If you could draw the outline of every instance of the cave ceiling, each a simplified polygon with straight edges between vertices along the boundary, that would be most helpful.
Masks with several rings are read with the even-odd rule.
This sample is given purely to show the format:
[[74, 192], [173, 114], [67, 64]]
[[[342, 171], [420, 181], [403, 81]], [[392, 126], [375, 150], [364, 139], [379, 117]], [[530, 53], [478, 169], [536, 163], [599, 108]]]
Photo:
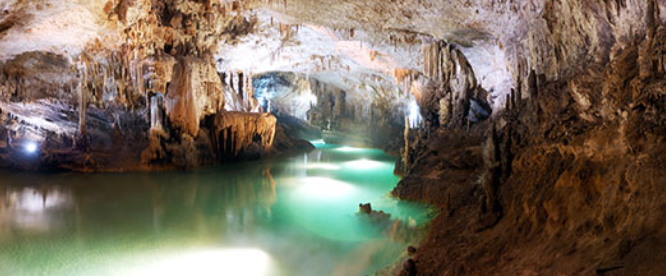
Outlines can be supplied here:
[[[642, 1], [590, 1], [564, 1], [554, 4], [542, 0], [498, 1], [375, 0], [315, 1], [311, 0], [263, 1], [243, 1], [242, 8], [233, 9], [253, 23], [252, 29], [247, 32], [227, 33], [216, 38], [221, 43], [214, 53], [219, 71], [240, 71], [258, 74], [274, 71], [288, 71], [315, 77], [350, 91], [398, 90], [408, 91], [413, 89], [410, 84], [402, 83], [406, 75], [421, 76], [423, 63], [422, 44], [441, 39], [458, 46], [474, 69], [482, 87], [490, 92], [494, 107], [500, 107], [523, 67], [534, 67], [538, 71], [555, 75], [567, 73], [566, 68], [582, 56], [607, 49], [592, 46], [596, 44], [604, 45], [604, 40], [621, 39], [643, 23], [615, 24], [621, 21], [631, 21], [644, 11]], [[119, 4], [115, 1], [55, 0], [5, 0], [0, 3], [0, 63], [7, 62], [26, 52], [48, 52], [74, 60], [94, 42], [108, 49], [120, 47], [124, 41], [123, 31], [150, 5], [150, 1], [124, 0], [131, 7], [122, 18], [110, 8]], [[586, 9], [603, 10], [598, 13], [614, 13], [606, 19], [586, 15]], [[570, 60], [544, 60], [543, 56], [558, 56], [568, 51], [571, 55]], [[579, 28], [589, 28], [594, 30], [578, 30], [582, 37], [567, 35], [574, 23]], [[547, 20], [553, 13], [558, 13], [574, 22]], [[606, 38], [602, 33], [611, 27], [616, 37]], [[546, 27], [555, 35], [545, 38], [541, 34]], [[575, 45], [589, 43], [590, 49], [579, 50]], [[608, 26], [595, 25], [595, 20], [609, 21]], [[233, 6], [233, 1], [211, 1], [224, 5]], [[387, 89], [382, 88], [391, 85], [396, 87]]]
[[[538, 5], [510, 5], [524, 12], [504, 12], [506, 5], [464, 5], [454, 1], [248, 1], [242, 12], [245, 17], [259, 19], [251, 32], [219, 38], [222, 42], [215, 54], [219, 70], [250, 72], [256, 74], [273, 71], [288, 71], [315, 77], [349, 91], [383, 91], [410, 90], [409, 84], [400, 83], [406, 74], [419, 75], [423, 61], [421, 47], [422, 43], [442, 38], [462, 46], [465, 52], [478, 58], [469, 58], [481, 78], [488, 78], [483, 84], [487, 90], [508, 90], [510, 75], [505, 64], [496, 42], [499, 36], [516, 36], [520, 28], [499, 23], [506, 22], [516, 25], [539, 9]], [[7, 62], [24, 53], [35, 52], [47, 52], [63, 56], [73, 61], [95, 41], [109, 49], [120, 47], [123, 42], [123, 30], [134, 22], [120, 19], [108, 9], [117, 4], [106, 1], [7, 0], [0, 3], [0, 62]], [[231, 1], [219, 1], [223, 5], [231, 5]], [[135, 6], [141, 6], [141, 1], [133, 1]]]

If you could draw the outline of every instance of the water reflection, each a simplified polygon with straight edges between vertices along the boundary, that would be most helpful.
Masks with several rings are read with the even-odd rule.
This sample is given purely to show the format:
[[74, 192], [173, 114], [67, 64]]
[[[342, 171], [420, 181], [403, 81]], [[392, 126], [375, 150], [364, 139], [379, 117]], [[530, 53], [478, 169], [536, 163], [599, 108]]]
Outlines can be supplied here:
[[[179, 271], [191, 260], [199, 260], [191, 265], [212, 273], [234, 275], [218, 265], [226, 261], [242, 266], [242, 261], [231, 257], [244, 255], [270, 259], [270, 268], [255, 275], [359, 275], [369, 273], [389, 264], [402, 253], [406, 245], [404, 230], [411, 229], [428, 219], [422, 207], [397, 202], [385, 196], [398, 180], [391, 174], [393, 160], [376, 151], [359, 149], [352, 150], [318, 149], [307, 155], [286, 159], [231, 165], [188, 172], [82, 175], [78, 174], [48, 174], [0, 173], [0, 275], [155, 275], [155, 271]], [[400, 220], [382, 225], [374, 224], [355, 214], [359, 202], [372, 202], [374, 207], [387, 211]], [[227, 264], [227, 269], [240, 269]], [[219, 269], [207, 267], [216, 264]]]
[[213, 249], [174, 253], [168, 254], [162, 254], [152, 263], [136, 269], [127, 269], [123, 275], [136, 276], [152, 275], [169, 276], [196, 275], [201, 276], [236, 275], [251, 276], [263, 276], [268, 274], [272, 264], [270, 255], [258, 249], [242, 249]]
[[4, 237], [16, 231], [30, 231], [43, 232], [54, 231], [60, 228], [64, 227], [64, 222], [58, 216], [59, 212], [72, 208], [72, 196], [68, 191], [55, 188], [49, 189], [21, 188], [17, 188], [5, 186], [0, 186], [0, 228], [0, 241]]

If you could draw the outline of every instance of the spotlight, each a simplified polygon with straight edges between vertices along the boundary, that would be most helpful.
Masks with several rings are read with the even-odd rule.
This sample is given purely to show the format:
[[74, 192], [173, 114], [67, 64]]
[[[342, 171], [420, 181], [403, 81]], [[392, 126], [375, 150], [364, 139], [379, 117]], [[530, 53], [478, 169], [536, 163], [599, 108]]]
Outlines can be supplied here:
[[29, 154], [32, 154], [36, 152], [38, 148], [37, 144], [34, 142], [29, 142], [25, 144], [24, 147], [25, 152]]

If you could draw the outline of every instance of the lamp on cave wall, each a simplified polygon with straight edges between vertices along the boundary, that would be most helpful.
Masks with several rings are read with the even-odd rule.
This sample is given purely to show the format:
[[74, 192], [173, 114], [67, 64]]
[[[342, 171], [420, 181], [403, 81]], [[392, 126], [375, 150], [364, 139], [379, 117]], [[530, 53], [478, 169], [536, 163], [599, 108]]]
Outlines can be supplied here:
[[25, 153], [29, 154], [33, 154], [37, 152], [38, 148], [38, 147], [37, 143], [33, 141], [30, 141], [24, 144], [24, 149]]

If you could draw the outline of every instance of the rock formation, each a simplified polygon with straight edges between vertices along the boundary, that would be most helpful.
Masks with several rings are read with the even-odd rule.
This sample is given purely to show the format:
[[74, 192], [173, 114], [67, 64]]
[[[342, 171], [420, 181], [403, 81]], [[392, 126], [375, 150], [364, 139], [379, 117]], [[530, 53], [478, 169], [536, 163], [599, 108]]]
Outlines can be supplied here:
[[474, 71], [463, 54], [459, 50], [443, 41], [439, 41], [424, 46], [424, 73], [428, 78], [428, 83], [417, 98], [423, 117], [432, 127], [443, 126], [458, 127], [487, 119], [492, 112], [487, 99], [488, 93], [478, 85]]
[[[253, 144], [255, 136], [259, 137], [261, 151], [270, 152], [275, 134], [275, 118], [268, 114], [226, 113], [225, 98], [229, 98], [232, 106], [238, 101], [245, 107], [239, 111], [257, 111], [251, 94], [235, 98], [225, 91], [235, 90], [242, 94], [252, 82], [241, 78], [238, 88], [230, 88], [217, 72], [213, 55], [220, 42], [233, 40], [251, 31], [254, 19], [243, 16], [242, 11], [251, 3], [244, 1], [227, 2], [209, 1], [109, 1], [102, 9], [105, 21], [121, 32], [112, 32], [83, 46], [83, 52], [72, 60], [65, 56], [40, 52], [23, 53], [3, 65], [0, 80], [0, 96], [4, 100], [1, 109], [9, 122], [0, 129], [7, 141], [0, 152], [4, 166], [32, 169], [112, 170], [182, 168], [200, 166], [237, 156]], [[20, 144], [39, 143], [39, 152], [30, 157], [30, 162], [22, 162]], [[47, 113], [52, 105], [58, 106], [65, 116]], [[233, 148], [229, 153], [215, 146], [231, 144]], [[30, 109], [41, 111], [43, 115], [38, 118], [26, 111]], [[124, 152], [122, 158], [109, 158], [117, 150]]]
[[276, 125], [276, 118], [268, 114], [226, 112], [220, 114], [215, 117], [213, 122], [214, 128], [213, 137], [218, 138], [215, 140], [216, 150], [222, 154], [227, 154], [233, 156], [237, 155], [252, 145], [255, 139], [259, 139], [259, 144], [263, 149], [272, 146], [275, 137]]
[[[665, 41], [661, 36], [665, 29], [655, 0], [640, 4], [609, 3], [607, 8], [616, 11], [605, 15], [610, 22], [619, 22], [632, 8], [643, 7], [644, 27], [635, 29], [636, 35], [623, 34], [621, 28], [596, 33], [590, 45], [570, 44], [582, 34], [556, 33], [574, 27], [588, 27], [593, 32], [604, 25], [578, 23], [577, 12], [593, 13], [589, 6], [569, 3], [573, 14], [562, 15], [561, 10], [556, 13], [563, 21], [574, 20], [574, 25], [561, 25], [552, 18], [545, 18], [552, 32], [535, 34], [559, 47], [572, 47], [559, 54], [537, 53], [527, 62], [538, 66], [523, 77], [518, 76], [515, 90], [507, 98], [504, 109], [493, 120], [474, 125], [469, 129], [457, 128], [441, 131], [427, 139], [410, 173], [393, 192], [399, 197], [427, 201], [441, 208], [442, 214], [433, 221], [433, 229], [414, 258], [414, 266], [402, 271], [411, 275], [503, 275], [544, 274], [585, 275], [589, 274], [618, 275], [658, 275], [666, 272], [658, 247], [665, 239], [658, 221], [664, 220], [660, 184], [666, 180], [659, 154], [664, 151], [663, 111], [665, 91], [663, 69]], [[572, 60], [572, 55], [592, 51], [593, 60]], [[554, 4], [549, 9], [564, 8]]]
[[471, 0], [219, 1], [213, 0], [27, 1], [8, 0], [0, 3], [0, 166], [27, 169], [111, 170], [188, 168], [237, 158], [265, 156], [267, 152], [307, 147], [307, 143], [288, 137], [297, 133], [313, 138], [321, 131], [328, 141], [385, 148], [402, 157], [396, 170], [405, 176], [392, 193], [399, 198], [430, 203], [441, 211], [425, 240], [406, 262], [401, 275], [666, 275], [666, 258], [660, 253], [666, 238], [661, 222], [666, 219], [663, 200], [666, 106], [666, 1], [657, 0], [560, 0]]

